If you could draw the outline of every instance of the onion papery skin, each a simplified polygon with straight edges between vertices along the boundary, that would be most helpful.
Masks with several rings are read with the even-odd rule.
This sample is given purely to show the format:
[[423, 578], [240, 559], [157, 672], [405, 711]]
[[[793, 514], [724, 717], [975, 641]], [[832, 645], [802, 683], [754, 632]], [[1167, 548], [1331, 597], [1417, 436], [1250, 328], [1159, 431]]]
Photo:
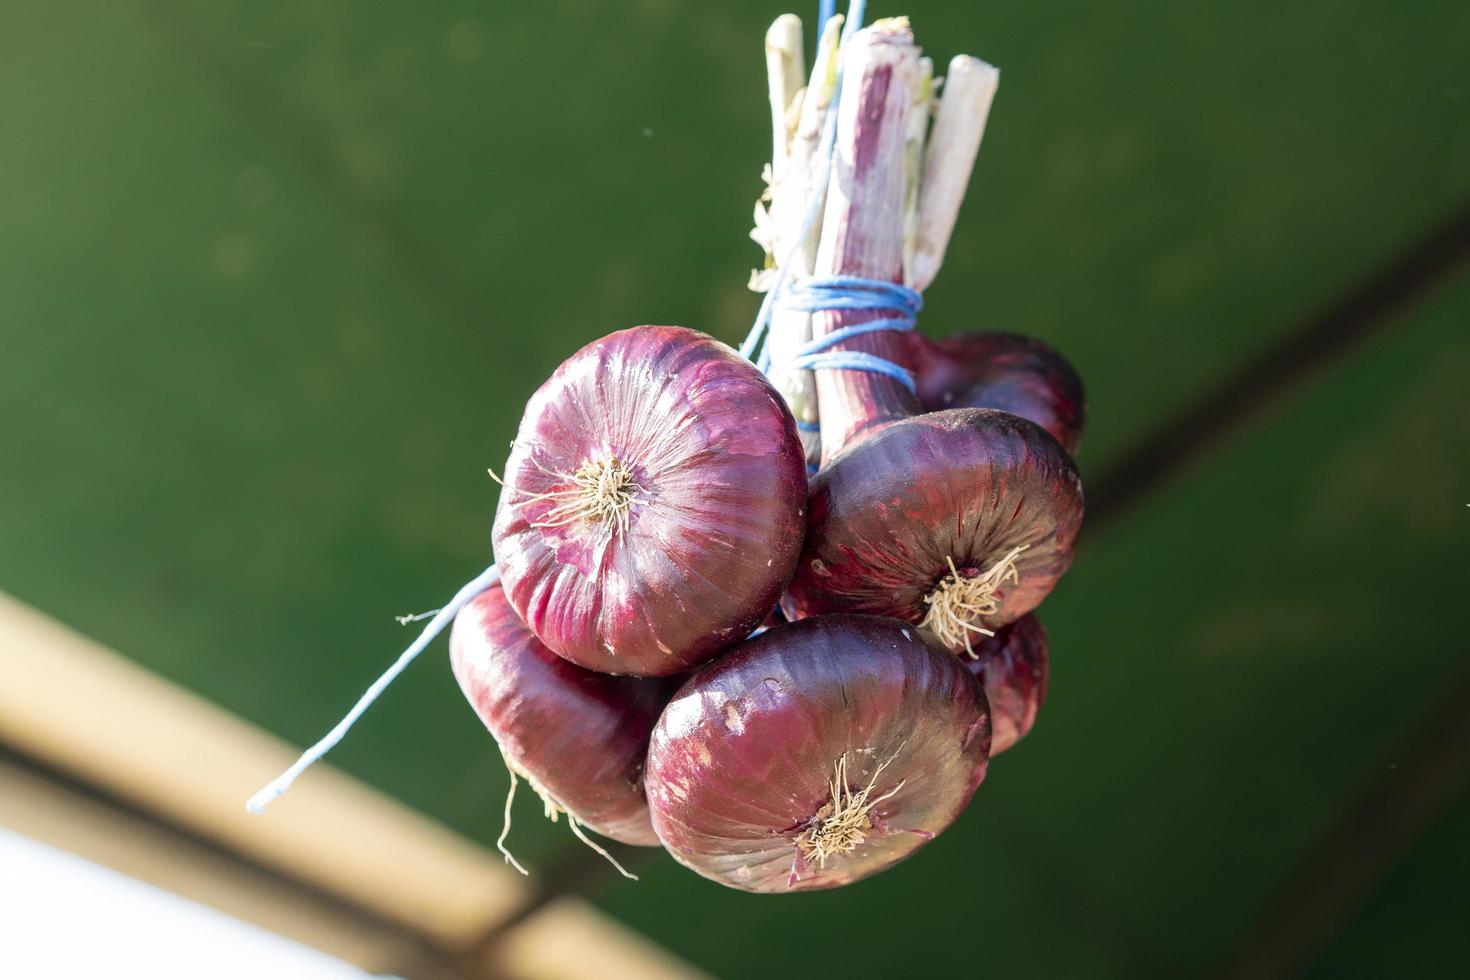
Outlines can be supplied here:
[[674, 687], [668, 680], [612, 676], [585, 670], [549, 651], [517, 617], [498, 583], [472, 601], [456, 617], [450, 639], [451, 668], [466, 698], [517, 771], [531, 778], [580, 823], [607, 837], [632, 845], [656, 846], [641, 778], [650, 732]]
[[[948, 826], [963, 809], [986, 774], [990, 740], [989, 715], [983, 690], [960, 661], [928, 646], [918, 630], [895, 620], [862, 616], [830, 616], [774, 627], [699, 671], [680, 688], [656, 725], [650, 746], [646, 782], [654, 828], [674, 858], [708, 879], [748, 892], [784, 892], [832, 888], [860, 880], [902, 860]], [[873, 782], [872, 798], [894, 793], [871, 810], [872, 829], [853, 850], [827, 858], [824, 867], [805, 859], [796, 839], [831, 798], [834, 763], [846, 753], [848, 786], [855, 791]]]
[[[804, 457], [794, 420], [778, 393], [755, 367], [715, 339], [685, 328], [644, 326], [613, 333], [587, 346], [563, 363], [530, 400], [507, 466], [492, 538], [510, 602], [537, 636], [553, 651], [588, 669], [617, 674], [668, 675], [686, 669], [747, 636], [776, 603], [793, 569], [803, 532], [806, 480]], [[587, 461], [614, 457], [630, 468], [637, 490], [623, 531], [580, 519], [547, 528], [555, 502], [533, 497], [567, 489], [569, 475]]]
[[1013, 561], [1020, 584], [1004, 583], [995, 591], [999, 609], [976, 625], [994, 629], [1017, 619], [1039, 604], [1071, 564], [1085, 506], [1076, 466], [1058, 442], [1034, 423], [1006, 412], [983, 409], [955, 409], [917, 416], [890, 425], [852, 445], [813, 478], [809, 506], [809, 526], [803, 552], [782, 607], [793, 621], [819, 614], [846, 612], [889, 616], [917, 624], [927, 613], [925, 598], [949, 572], [950, 559], [958, 569], [988, 570], [1015, 548], [1025, 547]]
[[919, 398], [925, 412], [966, 407], [1004, 410], [1035, 422], [1056, 438], [1073, 457], [1079, 452], [1085, 423], [1085, 394], [1080, 376], [1065, 358], [1040, 340], [1022, 335], [997, 332], [970, 332], [933, 340], [915, 331], [912, 336]]
[[996, 631], [995, 636], [982, 638], [974, 644], [974, 658], [965, 657], [961, 660], [983, 684], [991, 710], [992, 732], [991, 758], [1013, 746], [1031, 730], [1045, 698], [1048, 678], [1048, 645], [1044, 628], [1036, 614], [1029, 614]]

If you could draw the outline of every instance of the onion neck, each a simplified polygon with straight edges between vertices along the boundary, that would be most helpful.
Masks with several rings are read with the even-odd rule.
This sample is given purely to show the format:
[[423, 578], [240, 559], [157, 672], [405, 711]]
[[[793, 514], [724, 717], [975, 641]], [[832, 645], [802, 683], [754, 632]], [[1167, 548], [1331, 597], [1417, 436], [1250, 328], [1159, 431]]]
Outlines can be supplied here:
[[[906, 22], [888, 21], [860, 31], [850, 43], [845, 59], [834, 163], [815, 268], [816, 276], [849, 275], [898, 283], [903, 281], [904, 219], [907, 184], [907, 119], [920, 70], [919, 53]], [[893, 422], [919, 413], [919, 399], [895, 378], [866, 371], [825, 369], [816, 372], [824, 463], [849, 444]], [[862, 352], [886, 359], [911, 372], [915, 366], [910, 340], [900, 331], [877, 331], [839, 343], [829, 350]], [[813, 335], [819, 338], [847, 326], [898, 316], [898, 310], [835, 310], [819, 312], [813, 316]]]

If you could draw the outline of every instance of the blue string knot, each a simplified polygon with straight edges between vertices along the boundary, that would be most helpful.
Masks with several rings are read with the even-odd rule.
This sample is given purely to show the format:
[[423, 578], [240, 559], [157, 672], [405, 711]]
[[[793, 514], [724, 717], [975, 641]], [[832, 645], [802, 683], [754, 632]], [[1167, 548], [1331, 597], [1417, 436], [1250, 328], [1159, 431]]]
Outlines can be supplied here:
[[[805, 312], [844, 310], [881, 310], [894, 312], [894, 316], [843, 327], [802, 345], [788, 363], [778, 366], [807, 370], [854, 370], [880, 374], [897, 380], [913, 393], [917, 390], [912, 372], [893, 362], [869, 353], [850, 351], [830, 351], [831, 347], [861, 335], [888, 330], [907, 331], [914, 329], [918, 312], [922, 309], [922, 298], [917, 291], [897, 283], [849, 275], [809, 278], [792, 285], [777, 300], [784, 307]], [[767, 353], [763, 352], [760, 367], [769, 374], [772, 370]]]

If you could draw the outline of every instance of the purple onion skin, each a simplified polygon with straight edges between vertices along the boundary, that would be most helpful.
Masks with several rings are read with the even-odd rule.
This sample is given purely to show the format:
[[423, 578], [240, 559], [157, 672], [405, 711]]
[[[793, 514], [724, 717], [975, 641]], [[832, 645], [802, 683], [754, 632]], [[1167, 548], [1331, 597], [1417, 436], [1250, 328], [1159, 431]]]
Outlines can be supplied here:
[[1044, 428], [1074, 456], [1080, 448], [1085, 419], [1085, 397], [1081, 379], [1070, 363], [1052, 348], [1037, 339], [1015, 334], [992, 332], [971, 332], [933, 340], [914, 331], [912, 337], [920, 401], [925, 411], [967, 407], [1003, 410], [1027, 418]]
[[456, 618], [450, 640], [451, 666], [466, 698], [517, 769], [535, 779], [574, 817], [600, 834], [628, 844], [658, 846], [651, 826], [642, 778], [650, 732], [673, 687], [666, 680], [610, 676], [585, 670], [549, 651], [517, 617], [497, 584], [468, 604]]
[[[691, 677], [676, 694], [654, 728], [645, 778], [655, 831], [674, 858], [703, 876], [733, 888], [754, 892], [804, 891], [837, 887], [870, 876], [904, 859], [955, 820], [985, 776], [990, 742], [989, 714], [983, 690], [959, 660], [928, 647], [918, 630], [893, 620], [863, 616], [829, 616], [776, 627], [745, 643]], [[856, 849], [827, 858], [824, 867], [804, 858], [796, 839], [830, 800], [834, 763], [846, 752], [848, 787], [857, 792], [867, 786], [882, 762], [870, 798], [894, 792], [869, 813], [872, 826]]]
[[1073, 461], [1057, 441], [1034, 423], [1004, 411], [966, 408], [930, 413], [891, 424], [851, 445], [812, 479], [807, 540], [782, 608], [792, 620], [840, 611], [888, 616], [917, 624], [925, 618], [925, 598], [949, 573], [949, 558], [962, 573], [986, 571], [1015, 547], [1026, 546], [1015, 561], [1020, 585], [1005, 583], [997, 590], [998, 612], [982, 624], [994, 630], [1035, 609], [1071, 564], [1084, 510], [1081, 484]]
[[1031, 730], [1045, 697], [1048, 677], [1048, 647], [1045, 631], [1038, 617], [1029, 614], [996, 631], [996, 636], [983, 638], [974, 644], [974, 659], [966, 656], [961, 660], [983, 684], [991, 710], [993, 736], [991, 750], [991, 758], [1013, 746]]
[[[793, 418], [780, 396], [759, 371], [722, 342], [686, 328], [647, 326], [616, 332], [587, 346], [563, 363], [530, 400], [507, 466], [492, 538], [510, 603], [551, 650], [586, 668], [614, 674], [667, 675], [687, 669], [748, 635], [773, 608], [792, 572], [804, 529], [806, 486], [804, 456]], [[531, 496], [568, 487], [567, 477], [586, 462], [614, 456], [631, 468], [638, 489], [624, 533], [580, 519], [557, 527], [537, 527], [556, 503]]]

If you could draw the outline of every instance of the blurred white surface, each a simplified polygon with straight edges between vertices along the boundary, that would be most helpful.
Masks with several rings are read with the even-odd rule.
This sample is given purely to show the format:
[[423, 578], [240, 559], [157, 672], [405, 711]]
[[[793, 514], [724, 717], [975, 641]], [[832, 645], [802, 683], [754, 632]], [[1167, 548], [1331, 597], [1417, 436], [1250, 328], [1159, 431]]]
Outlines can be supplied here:
[[317, 951], [31, 839], [0, 828], [0, 976], [22, 980], [77, 980], [88, 977], [167, 979], [208, 977], [223, 980], [288, 977], [300, 980], [359, 980], [370, 974]]

